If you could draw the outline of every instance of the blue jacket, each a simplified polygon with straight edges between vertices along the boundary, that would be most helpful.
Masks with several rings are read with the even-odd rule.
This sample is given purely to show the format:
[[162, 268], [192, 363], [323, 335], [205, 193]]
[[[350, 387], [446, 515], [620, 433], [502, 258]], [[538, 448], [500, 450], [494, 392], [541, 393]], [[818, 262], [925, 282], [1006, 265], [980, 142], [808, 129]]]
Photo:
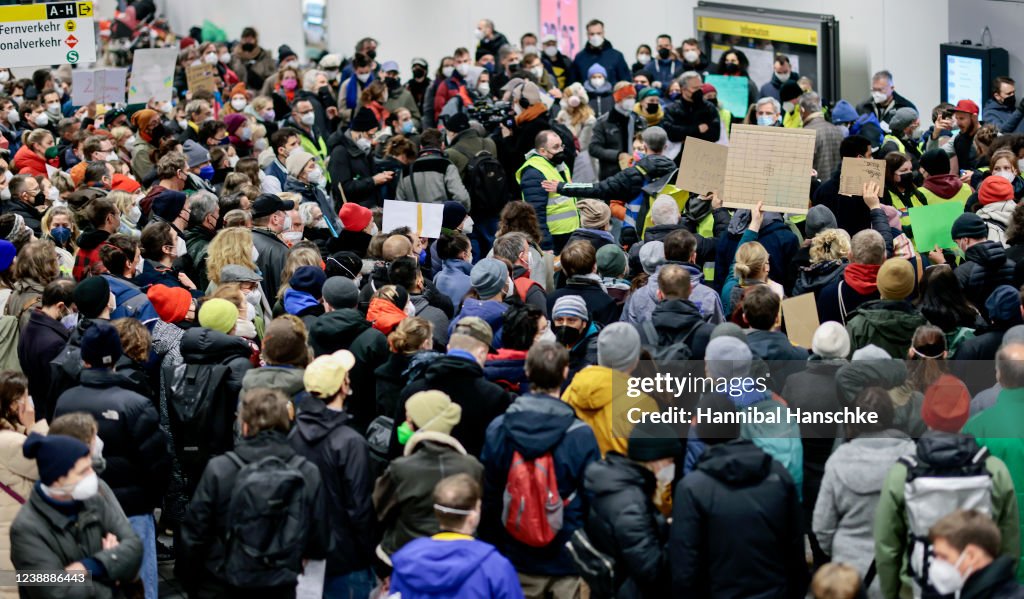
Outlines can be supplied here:
[[578, 82], [582, 83], [588, 79], [587, 73], [591, 66], [596, 63], [604, 67], [607, 73], [607, 81], [612, 84], [621, 81], [632, 81], [632, 73], [624, 58], [622, 53], [612, 47], [611, 43], [605, 40], [600, 48], [593, 48], [589, 43], [575, 56], [569, 71], [569, 83]]
[[451, 321], [448, 330], [449, 337], [460, 319], [469, 316], [477, 316], [486, 321], [491, 327], [494, 335], [493, 344], [496, 348], [500, 346], [500, 335], [503, 324], [503, 316], [510, 306], [506, 303], [492, 300], [482, 300], [470, 298], [465, 300], [461, 310]]
[[664, 60], [657, 58], [648, 63], [649, 64], [641, 71], [647, 75], [652, 85], [657, 81], [661, 82], [662, 86], [662, 97], [666, 97], [668, 89], [673, 81], [678, 77], [686, 70], [682, 61], [671, 59]]
[[431, 538], [419, 538], [410, 542], [392, 555], [393, 570], [390, 591], [406, 599], [464, 598], [469, 599], [507, 599], [522, 598], [523, 594], [516, 572], [509, 561], [499, 553], [493, 545], [453, 533], [442, 533]]
[[279, 181], [281, 189], [283, 190], [288, 177], [287, 172], [282, 168], [276, 159], [272, 162], [264, 170], [265, 174], [275, 178]]
[[[756, 239], [765, 249], [769, 255], [769, 263], [773, 266], [769, 271], [769, 277], [781, 285], [785, 285], [786, 268], [799, 249], [800, 243], [787, 224], [781, 220], [775, 220], [762, 226]], [[730, 265], [739, 246], [740, 235], [732, 235], [726, 229], [719, 237], [715, 260], [715, 272], [728, 274]]]
[[133, 317], [145, 324], [158, 320], [159, 316], [149, 300], [144, 297], [126, 306], [125, 303], [139, 295], [145, 295], [143, 291], [132, 281], [107, 274], [103, 276], [108, 282], [111, 291], [115, 296], [115, 309], [110, 316], [111, 320], [126, 317]]
[[525, 373], [526, 352], [522, 350], [501, 349], [496, 353], [489, 355], [483, 367], [484, 375], [486, 379], [503, 387], [516, 394], [526, 394], [529, 390], [529, 381]]
[[[573, 409], [556, 397], [527, 394], [516, 399], [503, 415], [495, 418], [487, 428], [485, 444], [481, 456], [485, 471], [481, 536], [495, 544], [521, 573], [542, 576], [576, 576], [576, 568], [564, 546], [572, 533], [584, 524], [586, 508], [583, 492], [584, 472], [587, 466], [600, 458], [600, 452], [592, 429], [575, 416]], [[552, 454], [560, 497], [568, 502], [564, 506], [562, 527], [551, 543], [544, 547], [531, 547], [518, 542], [507, 533], [501, 520], [504, 492], [514, 451], [518, 451], [527, 459], [535, 459], [548, 452]]]
[[990, 96], [983, 106], [984, 124], [993, 124], [1000, 133], [1019, 133], [1024, 132], [1024, 113], [1015, 108], [1007, 108]]
[[768, 381], [768, 386], [777, 393], [781, 393], [783, 389], [788, 376], [804, 370], [809, 356], [809, 350], [792, 345], [786, 334], [778, 331], [749, 330], [747, 334], [747, 342], [754, 357], [760, 358], [768, 364], [771, 375]]
[[[712, 324], [718, 324], [726, 320], [721, 301], [719, 295], [703, 281], [703, 271], [693, 264], [668, 261], [666, 264], [678, 264], [689, 272], [691, 283], [691, 293], [689, 300], [698, 306], [703, 319]], [[634, 292], [628, 299], [622, 313], [621, 321], [638, 324], [644, 320], [649, 319], [657, 305], [658, 277], [662, 264], [649, 279], [647, 284]]]
[[[177, 271], [172, 268], [165, 267], [161, 264], [145, 258], [143, 266], [142, 272], [134, 278], [134, 283], [141, 287], [144, 287], [156, 284], [161, 284], [170, 287], [184, 287], [179, 281], [177, 275]], [[204, 293], [200, 290], [189, 290], [193, 297], [198, 298], [203, 297]]]
[[434, 277], [433, 281], [438, 291], [449, 297], [454, 305], [458, 306], [471, 288], [470, 273], [473, 265], [463, 260], [455, 259], [443, 260], [443, 267]]

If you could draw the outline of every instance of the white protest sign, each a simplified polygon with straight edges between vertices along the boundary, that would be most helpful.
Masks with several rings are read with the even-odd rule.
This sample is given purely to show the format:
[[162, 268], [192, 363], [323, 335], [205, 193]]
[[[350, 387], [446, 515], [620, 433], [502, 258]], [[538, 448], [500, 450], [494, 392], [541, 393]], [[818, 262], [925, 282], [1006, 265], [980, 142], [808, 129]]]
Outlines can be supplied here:
[[104, 103], [123, 103], [125, 99], [125, 85], [127, 74], [127, 69], [107, 69], [95, 71], [86, 71], [76, 70], [72, 72], [72, 103], [76, 106], [84, 106], [91, 102]]
[[59, 3], [0, 6], [0, 63], [6, 67], [20, 67], [62, 64], [92, 63], [96, 61], [96, 44], [92, 2], [57, 2]]
[[440, 238], [444, 208], [443, 204], [427, 204], [414, 202], [391, 200], [384, 200], [382, 230], [388, 232], [403, 227], [407, 227], [418, 236], [433, 239]]
[[172, 97], [174, 70], [178, 52], [177, 47], [152, 49], [137, 49], [134, 53], [128, 99], [128, 104], [147, 103], [150, 99], [161, 102], [170, 101]]

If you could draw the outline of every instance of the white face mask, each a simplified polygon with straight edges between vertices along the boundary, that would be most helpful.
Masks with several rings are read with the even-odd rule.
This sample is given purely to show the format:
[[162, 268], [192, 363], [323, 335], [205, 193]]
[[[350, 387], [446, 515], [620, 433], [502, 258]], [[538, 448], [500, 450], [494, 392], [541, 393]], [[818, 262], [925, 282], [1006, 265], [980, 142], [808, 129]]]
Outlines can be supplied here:
[[783, 111], [785, 114], [789, 114], [793, 112], [795, 105], [791, 102], [784, 102], [782, 105]]
[[641, 65], [646, 65], [650, 62], [651, 58], [650, 54], [643, 53], [637, 55], [637, 62]]
[[55, 487], [51, 488], [44, 485], [44, 490], [48, 491], [48, 494], [52, 496], [56, 492], [63, 494], [69, 494], [74, 500], [83, 501], [95, 496], [98, 492], [98, 476], [94, 471], [76, 483], [70, 490], [65, 487]]
[[101, 438], [97, 435], [94, 439], [91, 448], [91, 454], [94, 459], [102, 458], [102, 455], [104, 444]]
[[590, 82], [593, 88], [597, 89], [605, 84], [605, 78], [600, 76], [596, 77], [591, 77]]
[[688, 50], [683, 52], [684, 60], [688, 63], [696, 63], [699, 59], [700, 55], [698, 51], [692, 50]]
[[467, 235], [471, 234], [473, 231], [473, 221], [471, 217], [467, 216], [463, 222], [462, 229], [463, 233]]
[[126, 215], [125, 214], [126, 218], [130, 224], [135, 225], [137, 224], [141, 216], [141, 208], [137, 205], [133, 205]]
[[303, 232], [301, 231], [286, 231], [281, 234], [283, 239], [290, 244], [296, 243], [302, 240]]
[[1024, 159], [1020, 159], [1022, 160], [1018, 160], [1018, 168], [1020, 171], [1024, 171]]
[[537, 46], [533, 45], [528, 45], [523, 48], [523, 51], [524, 55], [527, 54], [539, 54], [539, 52]]
[[256, 310], [253, 304], [247, 302], [246, 306], [247, 310], [246, 317], [248, 322], [254, 322], [256, 315]]
[[960, 591], [964, 585], [967, 576], [960, 575], [959, 566], [966, 554], [962, 552], [955, 563], [952, 564], [942, 559], [936, 558], [928, 565], [928, 580], [938, 593], [942, 595], [951, 595]]
[[252, 135], [252, 129], [248, 127], [243, 127], [239, 133], [239, 138], [245, 141], [251, 140]]
[[231, 57], [229, 53], [228, 52], [224, 52], [219, 55], [219, 60], [222, 64], [226, 64], [230, 61]]
[[618, 105], [623, 112], [627, 113], [631, 111], [635, 105], [635, 98], [627, 98], [618, 103]]
[[258, 334], [252, 321], [240, 318], [235, 321], [236, 323], [232, 335], [238, 337], [249, 339], [255, 339]]
[[256, 263], [257, 262], [259, 257], [259, 253], [257, 249], [256, 249], [254, 245], [251, 250], [251, 258], [252, 262]]
[[9, 187], [4, 187], [0, 192], [0, 200], [7, 201], [11, 199], [11, 193]]
[[355, 141], [357, 146], [364, 152], [369, 152], [372, 146], [371, 140], [365, 138], [361, 138]]
[[176, 243], [176, 253], [178, 257], [183, 256], [187, 254], [187, 247], [186, 243], [182, 237], [178, 237]]
[[135, 135], [131, 135], [126, 139], [124, 144], [125, 146], [130, 148], [134, 146], [137, 140], [137, 139]]
[[54, 115], [60, 115], [61, 111], [61, 106], [59, 102], [55, 102], [47, 105], [47, 111]]
[[34, 121], [36, 125], [41, 127], [46, 125], [49, 121], [45, 113], [41, 113], [34, 118]]
[[596, 48], [602, 46], [604, 42], [604, 36], [599, 34], [589, 35], [588, 41], [589, 40], [590, 45]]
[[885, 93], [877, 91], [872, 91], [871, 94], [873, 102], [877, 104], [880, 104], [885, 101], [888, 97]]
[[7, 112], [7, 119], [9, 123], [13, 124], [17, 123], [20, 119], [20, 115], [19, 115], [18, 111], [13, 108]]
[[536, 78], [539, 80], [543, 77], [544, 72], [544, 68], [541, 66], [530, 67], [529, 72]]
[[487, 96], [490, 92], [490, 87], [489, 83], [485, 82], [484, 83], [480, 83], [478, 86], [478, 91], [482, 94]]
[[994, 174], [1003, 178], [1008, 182], [1013, 183], [1015, 176], [1012, 171], [1001, 171]]
[[[268, 145], [266, 138], [260, 138], [254, 142], [254, 147], [259, 153], [267, 149]], [[263, 175], [262, 171], [259, 172]]]
[[116, 152], [112, 151], [107, 154], [105, 160], [109, 162], [120, 160], [120, 158]]
[[659, 483], [666, 484], [670, 484], [675, 479], [676, 467], [675, 463], [671, 463], [655, 473], [656, 479]]
[[261, 289], [258, 284], [253, 290], [244, 293], [247, 303], [253, 306], [259, 306], [261, 299]]
[[[79, 316], [77, 312], [73, 312], [63, 317], [61, 320], [62, 325], [65, 329], [70, 331], [75, 329], [77, 327], [78, 321]], [[141, 266], [141, 260], [140, 263]]]
[[450, 78], [452, 75], [454, 71], [454, 67], [450, 66], [446, 66], [442, 68], [442, 75], [446, 78]]
[[282, 229], [284, 232], [288, 232], [292, 228], [293, 224], [292, 220], [289, 214], [286, 213], [284, 223]]
[[553, 58], [558, 55], [558, 47], [555, 45], [544, 46], [544, 52], [548, 57]]
[[556, 337], [549, 325], [537, 338], [536, 341], [539, 342], [556, 342]]
[[161, 110], [165, 115], [169, 115], [173, 112], [174, 108], [173, 104], [170, 102], [166, 102], [161, 105]]
[[229, 167], [233, 169], [237, 164], [240, 159], [239, 156], [235, 155], [234, 156], [230, 156], [228, 159]]
[[474, 30], [473, 34], [476, 39], [481, 40], [484, 38], [484, 34], [482, 30], [478, 28]]
[[415, 306], [411, 300], [407, 302], [404, 311], [407, 315], [411, 317], [416, 315], [416, 310]]
[[188, 124], [188, 123], [187, 119], [180, 119], [176, 121], [178, 125], [183, 130], [187, 128]]
[[46, 194], [48, 201], [53, 202], [60, 198], [59, 197], [60, 192], [55, 186], [51, 186]]
[[0, 83], [5, 83], [9, 80], [10, 76], [10, 75], [9, 71], [0, 71]]
[[315, 166], [314, 169], [307, 174], [307, 178], [310, 183], [318, 184], [323, 178], [323, 173], [319, 166]]
[[235, 98], [231, 100], [231, 105], [234, 110], [240, 112], [246, 107], [247, 101], [243, 98]]
[[461, 76], [465, 76], [469, 73], [470, 67], [469, 62], [464, 62], [456, 66], [456, 70]]
[[306, 113], [301, 116], [300, 120], [302, 124], [308, 127], [313, 125], [315, 121], [315, 113], [311, 111], [311, 112]]
[[218, 61], [218, 55], [213, 52], [208, 52], [204, 57], [204, 61], [208, 64], [216, 64]]
[[370, 76], [370, 72], [366, 72], [366, 73], [357, 74], [356, 76], [358, 80], [362, 83], [366, 83], [369, 80]]

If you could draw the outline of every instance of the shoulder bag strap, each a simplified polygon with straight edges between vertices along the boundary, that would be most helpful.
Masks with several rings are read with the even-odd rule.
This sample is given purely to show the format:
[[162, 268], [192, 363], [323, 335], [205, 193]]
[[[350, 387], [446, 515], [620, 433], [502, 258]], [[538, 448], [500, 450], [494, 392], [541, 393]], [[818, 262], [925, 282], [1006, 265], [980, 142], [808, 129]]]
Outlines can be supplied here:
[[22, 505], [26, 504], [26, 499], [19, 494], [10, 487], [0, 481], [0, 490], [2, 490], [12, 498], [18, 503]]

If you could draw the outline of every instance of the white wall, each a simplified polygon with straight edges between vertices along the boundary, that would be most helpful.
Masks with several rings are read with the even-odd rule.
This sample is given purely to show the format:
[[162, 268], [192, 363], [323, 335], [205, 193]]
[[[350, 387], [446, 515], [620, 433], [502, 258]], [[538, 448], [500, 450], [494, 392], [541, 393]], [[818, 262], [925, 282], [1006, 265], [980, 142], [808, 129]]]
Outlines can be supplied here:
[[1024, 16], [1024, 4], [1013, 2], [1000, 2], [988, 0], [973, 0], [969, 2], [962, 0], [949, 0], [949, 41], [961, 41], [967, 38], [976, 44], [980, 42], [983, 28], [988, 26], [992, 35], [992, 45], [1004, 48], [1008, 51], [1010, 76], [1018, 82], [1018, 86], [1024, 85], [1024, 45], [1024, 39], [1020, 32], [1020, 25]]
[[260, 45], [276, 54], [279, 45], [287, 43], [299, 56], [303, 56], [305, 47], [302, 23], [301, 0], [155, 0], [159, 11], [167, 17], [172, 30], [185, 35], [192, 26], [202, 26], [203, 19], [207, 19], [224, 30], [230, 39], [237, 39], [245, 26], [254, 26], [260, 34]]

